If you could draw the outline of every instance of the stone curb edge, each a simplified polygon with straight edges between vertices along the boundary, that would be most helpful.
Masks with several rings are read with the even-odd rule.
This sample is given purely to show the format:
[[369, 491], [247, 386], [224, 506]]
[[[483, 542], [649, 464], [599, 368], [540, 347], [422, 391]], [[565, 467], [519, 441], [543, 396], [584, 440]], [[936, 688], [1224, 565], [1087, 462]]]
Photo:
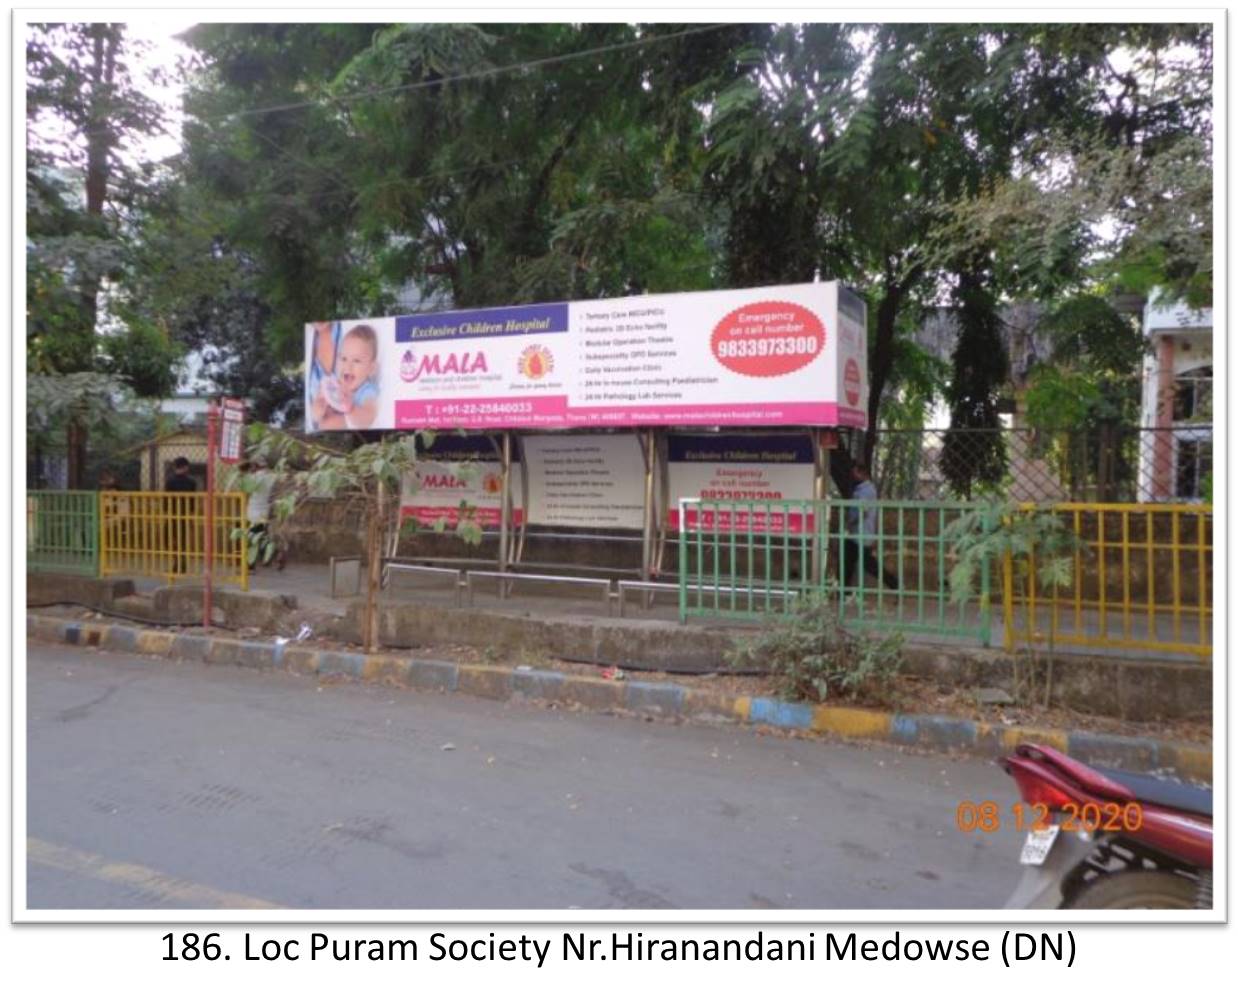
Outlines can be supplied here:
[[142, 628], [108, 623], [81, 623], [27, 613], [27, 636], [47, 641], [117, 651], [255, 668], [281, 668], [301, 675], [343, 675], [367, 681], [386, 681], [421, 691], [455, 692], [499, 700], [519, 698], [573, 705], [597, 711], [622, 710], [659, 718], [750, 724], [931, 749], [994, 756], [1027, 742], [1050, 745], [1084, 762], [1138, 771], [1172, 771], [1183, 777], [1212, 782], [1212, 752], [1206, 748], [1144, 738], [1080, 731], [999, 725], [950, 716], [900, 714], [852, 707], [808, 704], [725, 694], [668, 683], [633, 680], [615, 681], [546, 670], [473, 665], [389, 655], [327, 651], [297, 646]]

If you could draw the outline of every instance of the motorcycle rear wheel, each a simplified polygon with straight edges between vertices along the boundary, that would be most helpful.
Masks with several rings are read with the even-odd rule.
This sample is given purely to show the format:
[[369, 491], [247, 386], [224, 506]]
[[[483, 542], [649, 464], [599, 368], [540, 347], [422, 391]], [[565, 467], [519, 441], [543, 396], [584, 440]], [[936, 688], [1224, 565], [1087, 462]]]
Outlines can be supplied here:
[[1191, 909], [1196, 908], [1197, 883], [1190, 879], [1167, 872], [1145, 871], [1127, 871], [1104, 876], [1083, 888], [1063, 904], [1063, 908], [1086, 909]]

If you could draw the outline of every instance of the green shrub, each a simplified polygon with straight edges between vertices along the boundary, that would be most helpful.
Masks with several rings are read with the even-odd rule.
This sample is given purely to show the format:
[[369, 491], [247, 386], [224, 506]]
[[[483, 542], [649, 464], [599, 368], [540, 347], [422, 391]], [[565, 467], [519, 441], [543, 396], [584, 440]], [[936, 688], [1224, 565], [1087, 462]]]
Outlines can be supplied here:
[[835, 698], [884, 705], [890, 700], [894, 682], [904, 667], [902, 634], [895, 633], [879, 638], [846, 630], [839, 621], [838, 605], [832, 593], [800, 599], [793, 611], [772, 624], [758, 636], [728, 654], [728, 663], [738, 669], [766, 671], [776, 681], [778, 694], [794, 700], [820, 702]]

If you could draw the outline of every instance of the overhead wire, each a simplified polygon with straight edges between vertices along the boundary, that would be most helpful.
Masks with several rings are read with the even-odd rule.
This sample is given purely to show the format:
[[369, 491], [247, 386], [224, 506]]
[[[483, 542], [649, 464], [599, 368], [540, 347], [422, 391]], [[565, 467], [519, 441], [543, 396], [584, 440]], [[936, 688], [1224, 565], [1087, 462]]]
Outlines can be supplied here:
[[[243, 108], [214, 115], [192, 117], [193, 123], [207, 125], [213, 122], [228, 122], [234, 119], [298, 109], [343, 104], [398, 92], [415, 91], [557, 64], [614, 52], [666, 42], [735, 26], [733, 23], [714, 23], [664, 35], [655, 35], [554, 56], [522, 61], [443, 77], [363, 90], [358, 92], [252, 108]], [[110, 128], [80, 130], [75, 133], [85, 138], [115, 130]]]
[[[663, 35], [655, 35], [539, 59], [527, 60], [440, 78], [371, 89], [351, 94], [232, 111], [221, 115], [193, 118], [193, 123], [209, 125], [212, 121], [231, 122], [245, 117], [356, 101], [397, 92], [413, 91], [552, 65], [679, 39], [735, 26], [726, 22], [702, 25]], [[506, 168], [527, 160], [521, 159], [434, 171], [409, 177], [394, 177], [362, 184], [354, 183], [333, 170], [302, 158], [258, 129], [249, 129], [249, 133], [256, 136], [289, 161], [336, 181], [334, 186], [345, 189], [355, 195], [362, 195], [386, 186], [414, 183], [424, 180]], [[207, 135], [218, 150], [224, 147], [213, 136]], [[80, 132], [85, 137], [90, 132]]]

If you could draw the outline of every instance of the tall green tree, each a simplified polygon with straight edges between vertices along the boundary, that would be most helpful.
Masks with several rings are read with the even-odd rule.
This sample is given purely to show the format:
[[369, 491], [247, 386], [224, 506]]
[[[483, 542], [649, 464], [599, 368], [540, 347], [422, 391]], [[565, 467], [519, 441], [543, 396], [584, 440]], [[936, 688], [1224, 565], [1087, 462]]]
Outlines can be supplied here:
[[[130, 67], [132, 52], [122, 25], [101, 23], [30, 25], [26, 45], [27, 127], [27, 365], [32, 372], [51, 375], [94, 373], [116, 375], [141, 394], [160, 396], [174, 384], [175, 349], [158, 325], [148, 322], [126, 297], [124, 288], [140, 203], [151, 172], [138, 164], [134, 143], [160, 129], [160, 111]], [[82, 487], [89, 419], [71, 415], [66, 428], [69, 487]], [[105, 296], [113, 319], [120, 327], [103, 336], [101, 324]]]
[[[1059, 297], [1094, 289], [1096, 253], [1118, 259], [1086, 223], [1063, 223], [1016, 240], [1001, 197], [1054, 170], [1062, 149], [1149, 160], [1142, 191], [1162, 190], [1208, 131], [1210, 44], [1206, 29], [1188, 25], [887, 24], [883, 25], [520, 25], [203, 25], [188, 36], [201, 55], [188, 104], [186, 183], [219, 206], [212, 235], [246, 264], [248, 290], [265, 306], [260, 337], [280, 364], [299, 359], [302, 322], [342, 313], [380, 313], [410, 281], [434, 303], [469, 305], [838, 278], [861, 288], [870, 302], [870, 449], [886, 403], [923, 372], [906, 346], [926, 308], [952, 304], [960, 309], [968, 331], [954, 357], [947, 390], [960, 427], [996, 423], [996, 399], [1004, 386], [995, 308], [1015, 296]], [[1185, 215], [1160, 198], [1156, 222], [1123, 239], [1124, 280], [1150, 260], [1179, 265], [1210, 192], [1195, 170]]]
[[254, 259], [259, 290], [271, 309], [264, 336], [284, 361], [298, 358], [304, 320], [343, 313], [374, 313], [391, 305], [394, 291], [411, 281], [432, 300], [462, 307], [521, 301], [710, 287], [719, 276], [710, 239], [720, 228], [697, 193], [695, 146], [668, 155], [658, 124], [663, 96], [647, 87], [646, 32], [629, 25], [436, 25], [376, 26], [200, 26], [188, 36], [203, 58], [189, 101], [187, 176], [236, 206], [222, 233], [227, 244]]
[[[717, 91], [707, 131], [712, 165], [719, 175], [713, 193], [728, 209], [728, 279], [803, 279], [806, 274], [842, 277], [866, 290], [870, 302], [869, 453], [898, 355], [897, 338], [916, 323], [904, 319], [929, 305], [948, 303], [962, 284], [978, 278], [996, 299], [1078, 286], [1088, 279], [1087, 254], [1095, 247], [1081, 226], [1057, 226], [1032, 267], [997, 228], [975, 225], [961, 232], [956, 217], [1026, 170], [1053, 166], [1044, 150], [1054, 141], [1091, 139], [1121, 148], [1148, 130], [1166, 141], [1207, 121], [1207, 91], [1184, 72], [1170, 94], [1151, 102], [1139, 98], [1139, 83], [1119, 62], [1124, 53], [1136, 62], [1171, 44], [1183, 47], [1185, 64], [1209, 64], [1207, 33], [1195, 26], [1075, 25], [889, 24], [877, 26], [780, 27], [762, 53], [753, 53], [748, 72]], [[1001, 379], [965, 355], [956, 352], [952, 390], [956, 412], [970, 424], [994, 406]], [[990, 320], [968, 321], [970, 348], [1001, 348]]]

